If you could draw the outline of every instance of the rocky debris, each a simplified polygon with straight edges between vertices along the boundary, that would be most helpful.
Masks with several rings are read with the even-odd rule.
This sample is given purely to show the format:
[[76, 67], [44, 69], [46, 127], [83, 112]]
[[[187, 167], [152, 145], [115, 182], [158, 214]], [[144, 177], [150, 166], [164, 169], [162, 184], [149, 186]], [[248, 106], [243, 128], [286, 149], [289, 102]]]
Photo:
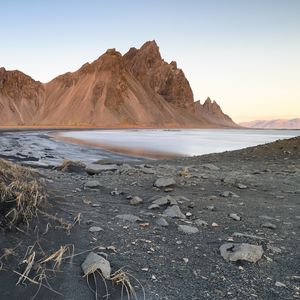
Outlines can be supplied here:
[[85, 171], [86, 166], [83, 162], [79, 161], [65, 160], [62, 164], [62, 165], [56, 167], [55, 169], [56, 169], [59, 171], [71, 173], [84, 173]]
[[229, 216], [231, 218], [234, 220], [239, 221], [241, 220], [241, 217], [235, 213], [230, 213]]
[[184, 225], [178, 225], [178, 230], [187, 234], [193, 234], [199, 232], [198, 228], [192, 226]]
[[109, 171], [115, 171], [119, 169], [118, 165], [114, 164], [104, 165], [94, 164], [90, 164], [86, 166], [85, 170], [89, 175], [93, 175], [98, 174], [102, 172]]
[[118, 215], [115, 217], [121, 220], [130, 222], [134, 223], [136, 222], [140, 222], [144, 221], [140, 218], [134, 215], [130, 214], [120, 214], [122, 215]]
[[239, 198], [239, 196], [233, 192], [231, 191], [224, 191], [224, 192], [220, 194], [220, 196], [228, 198], [227, 197]]
[[100, 270], [102, 274], [105, 279], [109, 279], [111, 274], [111, 269], [110, 262], [106, 259], [99, 255], [93, 252], [90, 252], [82, 264], [81, 267], [85, 276], [86, 276], [93, 273], [97, 270]]
[[198, 219], [197, 219], [194, 221], [196, 225], [204, 227], [207, 227], [208, 225], [208, 223], [206, 221]]
[[185, 219], [186, 217], [181, 211], [178, 205], [174, 205], [170, 207], [169, 207], [165, 210], [164, 210], [163, 214], [166, 216], [173, 218]]
[[143, 199], [139, 198], [141, 197], [135, 196], [130, 200], [130, 204], [133, 205], [138, 205], [143, 203]]
[[242, 189], [247, 189], [248, 187], [246, 185], [239, 183], [236, 185], [237, 188]]
[[230, 261], [235, 261], [244, 260], [255, 263], [256, 262], [261, 259], [263, 254], [263, 250], [262, 246], [260, 246], [244, 243], [239, 244], [237, 243], [225, 243], [220, 247], [220, 251], [221, 255], [225, 260]]
[[156, 224], [160, 226], [165, 227], [169, 226], [168, 222], [162, 217], [161, 217], [156, 220]]
[[275, 224], [268, 222], [264, 223], [261, 225], [261, 227], [271, 229], [276, 229], [277, 227]]
[[172, 178], [163, 177], [159, 178], [154, 182], [154, 186], [158, 188], [163, 188], [171, 186], [176, 185], [176, 181]]
[[208, 164], [203, 164], [202, 167], [209, 170], [216, 171], [220, 170], [221, 169], [213, 164], [207, 163]]
[[91, 181], [87, 181], [84, 186], [85, 188], [89, 188], [93, 189], [101, 187], [100, 186], [100, 185], [99, 181], [95, 180], [89, 180]]
[[104, 230], [100, 227], [96, 226], [93, 226], [89, 228], [89, 232], [93, 233], [102, 231]]

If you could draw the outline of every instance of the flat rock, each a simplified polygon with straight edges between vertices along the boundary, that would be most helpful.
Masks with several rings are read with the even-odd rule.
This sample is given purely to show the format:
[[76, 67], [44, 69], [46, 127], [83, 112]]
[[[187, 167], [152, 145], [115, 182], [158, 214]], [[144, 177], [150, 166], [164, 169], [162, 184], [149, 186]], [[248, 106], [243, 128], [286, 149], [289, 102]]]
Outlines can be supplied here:
[[135, 196], [130, 200], [130, 204], [133, 205], [138, 205], [143, 203], [143, 199], [139, 198], [141, 197]]
[[276, 229], [277, 227], [275, 224], [268, 222], [264, 223], [261, 225], [261, 227], [271, 229]]
[[234, 220], [239, 221], [241, 220], [241, 217], [235, 213], [231, 213], [230, 212], [229, 217]]
[[162, 206], [170, 204], [171, 205], [176, 205], [177, 203], [177, 202], [174, 198], [169, 195], [165, 196], [164, 196], [157, 199], [152, 202], [152, 204], [155, 204], [159, 206]]
[[224, 191], [224, 192], [220, 194], [220, 196], [225, 197], [230, 197], [239, 198], [239, 196], [233, 192], [231, 191]]
[[169, 226], [168, 222], [163, 218], [161, 218], [163, 217], [159, 218], [156, 220], [156, 224], [160, 226], [165, 227]]
[[99, 188], [100, 186], [100, 185], [99, 181], [95, 180], [89, 180], [91, 181], [87, 181], [84, 186], [86, 188], [90, 188], [94, 189], [95, 188]]
[[83, 271], [85, 276], [86, 276], [93, 273], [97, 270], [99, 269], [102, 273], [103, 277], [107, 279], [110, 278], [111, 272], [111, 267], [109, 261], [104, 258], [101, 256], [93, 252], [90, 252], [82, 264], [81, 267]]
[[185, 225], [179, 225], [178, 228], [178, 230], [187, 234], [193, 234], [199, 232], [199, 229], [196, 227]]
[[170, 207], [169, 207], [164, 211], [164, 215], [165, 215], [172, 218], [176, 218], [185, 219], [186, 217], [181, 211], [178, 205], [174, 205]]
[[86, 166], [85, 171], [89, 174], [91, 175], [98, 174], [105, 171], [114, 171], [118, 170], [119, 166], [115, 164], [105, 165], [94, 164], [90, 164]]
[[208, 223], [207, 222], [203, 220], [198, 219], [194, 221], [196, 225], [204, 227], [207, 227], [208, 225]]
[[202, 166], [203, 168], [215, 171], [219, 170], [221, 169], [213, 164], [207, 163], [208, 164], [203, 164]]
[[173, 178], [161, 177], [163, 178], [159, 178], [154, 182], [154, 186], [159, 188], [163, 187], [167, 187], [172, 186], [176, 184], [176, 182]]
[[236, 185], [237, 188], [242, 189], [247, 189], [248, 187], [246, 185], [239, 183]]
[[89, 232], [93, 233], [101, 231], [102, 231], [104, 230], [100, 227], [96, 226], [93, 226], [89, 228]]
[[224, 243], [220, 248], [220, 252], [222, 257], [227, 261], [236, 261], [243, 260], [255, 263], [256, 262], [261, 259], [261, 258], [263, 254], [263, 250], [262, 246], [260, 246], [244, 243], [239, 244], [237, 243]]
[[134, 215], [130, 214], [120, 214], [122, 215], [118, 215], [115, 217], [124, 221], [133, 222], [131, 223], [138, 222], [142, 222], [142, 219]]

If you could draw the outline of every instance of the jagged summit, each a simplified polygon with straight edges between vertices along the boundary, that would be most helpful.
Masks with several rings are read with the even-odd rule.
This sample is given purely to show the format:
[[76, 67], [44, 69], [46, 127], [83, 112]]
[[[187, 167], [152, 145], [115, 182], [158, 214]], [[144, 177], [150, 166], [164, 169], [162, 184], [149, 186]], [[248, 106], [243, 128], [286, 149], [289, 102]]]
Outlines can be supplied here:
[[43, 84], [18, 71], [7, 71], [0, 67], [0, 125], [75, 126], [122, 127], [207, 127], [236, 126], [230, 118], [223, 114], [217, 103], [213, 102], [208, 98], [202, 106], [199, 102], [194, 102], [193, 92], [183, 71], [177, 68], [177, 62], [166, 63], [162, 58], [157, 43], [153, 41], [147, 41], [140, 49], [130, 48], [128, 52], [123, 55], [114, 48], [108, 50], [92, 63], [86, 63], [78, 71], [66, 73], [55, 78], [50, 82]]

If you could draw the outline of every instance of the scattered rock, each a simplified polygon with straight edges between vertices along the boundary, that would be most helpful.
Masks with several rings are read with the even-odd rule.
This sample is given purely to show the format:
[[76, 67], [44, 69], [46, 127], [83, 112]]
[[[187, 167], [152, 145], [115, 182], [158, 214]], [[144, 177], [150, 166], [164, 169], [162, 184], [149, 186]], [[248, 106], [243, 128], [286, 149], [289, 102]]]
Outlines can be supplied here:
[[198, 219], [194, 221], [196, 225], [205, 227], [209, 225], [208, 224], [207, 222], [203, 220]]
[[172, 178], [167, 178], [161, 177], [163, 178], [159, 178], [155, 181], [154, 186], [158, 188], [164, 187], [168, 187], [171, 186], [176, 185], [176, 183], [174, 179]]
[[231, 191], [224, 191], [224, 192], [220, 194], [220, 196], [225, 197], [230, 197], [239, 198], [239, 196], [233, 192]]
[[120, 214], [122, 215], [118, 215], [115, 217], [124, 221], [133, 222], [131, 223], [138, 222], [142, 222], [142, 219], [138, 217], [131, 214]]
[[179, 225], [178, 228], [178, 230], [187, 234], [193, 234], [199, 232], [198, 228], [186, 225]]
[[183, 261], [186, 263], [188, 263], [189, 259], [187, 258], [183, 258]]
[[268, 222], [264, 223], [261, 225], [261, 227], [271, 229], [276, 229], [277, 227], [275, 224]]
[[143, 199], [139, 198], [141, 197], [136, 196], [134, 197], [130, 200], [130, 204], [133, 205], [138, 205], [143, 203]]
[[281, 287], [286, 288], [286, 285], [284, 283], [277, 281], [275, 283], [276, 288], [277, 287]]
[[219, 224], [218, 224], [214, 222], [213, 222], [211, 226], [214, 227], [219, 227]]
[[85, 184], [85, 188], [91, 188], [91, 189], [95, 188], [99, 188], [100, 186], [100, 185], [99, 181], [95, 180], [89, 180], [91, 181], [87, 181]]
[[85, 170], [89, 175], [93, 175], [98, 174], [105, 171], [114, 171], [118, 170], [118, 166], [115, 164], [104, 165], [94, 164], [90, 164], [86, 166]]
[[89, 232], [93, 233], [101, 231], [102, 231], [104, 230], [100, 227], [96, 226], [93, 226], [89, 228]]
[[170, 207], [169, 207], [164, 211], [164, 215], [165, 215], [172, 218], [176, 218], [185, 219], [186, 217], [181, 211], [178, 205], [174, 205]]
[[168, 204], [172, 205], [176, 205], [177, 203], [177, 202], [174, 198], [169, 195], [165, 196], [164, 196], [157, 199], [152, 202], [152, 204], [154, 204], [160, 206], [168, 205]]
[[220, 251], [221, 255], [225, 260], [230, 261], [235, 261], [244, 260], [255, 263], [256, 262], [261, 259], [261, 258], [263, 254], [263, 250], [262, 246], [260, 246], [244, 243], [239, 244], [235, 243], [225, 243], [220, 247]]
[[229, 216], [231, 218], [234, 220], [238, 221], [242, 220], [240, 219], [242, 218], [235, 213], [230, 213]]
[[211, 211], [215, 211], [215, 206], [211, 205], [209, 206], [206, 207], [206, 208]]
[[168, 222], [163, 218], [161, 217], [156, 220], [156, 224], [160, 226], [165, 227], [169, 226]]
[[237, 188], [242, 189], [247, 189], [248, 187], [246, 185], [239, 183], [236, 185]]
[[101, 256], [93, 252], [90, 252], [83, 263], [82, 263], [81, 267], [83, 271], [85, 276], [86, 276], [93, 273], [97, 270], [99, 269], [102, 273], [103, 277], [107, 279], [110, 278], [111, 272], [111, 267], [109, 261], [104, 258]]
[[215, 171], [219, 170], [221, 169], [213, 164], [207, 163], [208, 164], [203, 164], [202, 166], [203, 168]]
[[148, 209], [152, 210], [153, 209], [158, 209], [161, 207], [159, 205], [155, 204], [150, 204], [152, 205], [148, 206]]

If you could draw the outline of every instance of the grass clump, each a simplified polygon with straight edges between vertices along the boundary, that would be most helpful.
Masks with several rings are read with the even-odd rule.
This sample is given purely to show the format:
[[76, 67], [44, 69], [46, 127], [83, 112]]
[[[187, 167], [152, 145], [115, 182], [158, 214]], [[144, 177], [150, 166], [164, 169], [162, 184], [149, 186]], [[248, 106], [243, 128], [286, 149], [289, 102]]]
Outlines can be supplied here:
[[36, 173], [32, 170], [7, 161], [0, 158], [0, 227], [11, 227], [15, 226], [22, 221], [28, 224], [31, 219], [36, 215], [39, 206], [45, 199], [45, 195], [42, 182], [37, 177]]

